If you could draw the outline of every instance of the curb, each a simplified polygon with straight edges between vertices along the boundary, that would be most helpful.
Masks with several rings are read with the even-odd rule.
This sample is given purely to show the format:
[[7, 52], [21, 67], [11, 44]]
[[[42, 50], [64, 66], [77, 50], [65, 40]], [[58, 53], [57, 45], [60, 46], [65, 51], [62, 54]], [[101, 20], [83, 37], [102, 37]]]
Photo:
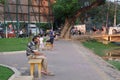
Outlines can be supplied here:
[[7, 65], [0, 64], [0, 65], [11, 69], [14, 73], [8, 80], [13, 80], [16, 76], [20, 76], [20, 72], [16, 69], [17, 68], [11, 67]]
[[10, 52], [0, 52], [0, 55], [5, 55], [10, 54], [8, 55], [12, 54], [16, 54], [25, 53], [27, 51], [14, 51]]

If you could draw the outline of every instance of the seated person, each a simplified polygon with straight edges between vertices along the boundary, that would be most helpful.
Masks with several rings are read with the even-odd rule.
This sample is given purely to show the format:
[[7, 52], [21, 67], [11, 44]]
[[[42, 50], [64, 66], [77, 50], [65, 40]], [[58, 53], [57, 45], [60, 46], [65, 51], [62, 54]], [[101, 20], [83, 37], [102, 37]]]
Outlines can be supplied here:
[[37, 36], [33, 37], [32, 41], [28, 43], [27, 47], [26, 54], [28, 57], [28, 59], [34, 58], [37, 59], [42, 59], [42, 66], [43, 70], [42, 73], [46, 74], [44, 75], [54, 76], [54, 74], [50, 72], [48, 72], [47, 64], [47, 60], [45, 59], [47, 59], [45, 55], [44, 54], [39, 52], [36, 47], [36, 46], [39, 42], [39, 38], [40, 37]]

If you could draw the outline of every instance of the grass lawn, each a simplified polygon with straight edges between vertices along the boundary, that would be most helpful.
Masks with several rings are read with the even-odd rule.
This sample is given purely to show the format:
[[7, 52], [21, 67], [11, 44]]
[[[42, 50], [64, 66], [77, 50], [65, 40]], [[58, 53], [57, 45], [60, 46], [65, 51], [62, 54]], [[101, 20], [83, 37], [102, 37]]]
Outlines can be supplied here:
[[83, 45], [88, 48], [94, 51], [97, 55], [101, 56], [101, 57], [106, 55], [106, 52], [112, 49], [120, 47], [114, 44], [110, 43], [106, 45], [107, 44], [103, 44], [100, 42], [95, 41], [97, 40], [91, 40], [89, 41], [83, 42]]
[[[106, 55], [106, 51], [107, 51], [120, 47], [120, 46], [118, 46], [114, 44], [110, 43], [106, 45], [107, 44], [103, 44], [94, 40], [89, 41], [83, 42], [83, 45], [88, 48], [92, 50], [93, 52], [94, 50], [94, 54], [95, 53], [100, 56], [101, 56], [101, 57]], [[109, 63], [113, 65], [119, 70], [120, 70], [120, 62], [118, 61], [108, 61]]]
[[119, 70], [120, 70], [120, 62], [118, 61], [108, 61], [109, 63], [113, 65]]
[[0, 52], [4, 52], [15, 51], [21, 51], [26, 49], [26, 46], [29, 40], [27, 39], [29, 38], [4, 38], [2, 39], [1, 37], [0, 42]]
[[0, 66], [0, 80], [8, 80], [14, 73], [12, 70], [6, 67]]

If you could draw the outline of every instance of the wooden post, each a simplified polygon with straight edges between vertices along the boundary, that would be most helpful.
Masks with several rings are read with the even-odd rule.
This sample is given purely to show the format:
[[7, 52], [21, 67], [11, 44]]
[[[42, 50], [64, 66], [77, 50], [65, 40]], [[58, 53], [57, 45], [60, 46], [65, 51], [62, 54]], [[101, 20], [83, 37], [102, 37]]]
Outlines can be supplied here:
[[34, 73], [34, 69], [35, 65], [36, 64], [32, 63], [30, 65], [30, 74], [32, 77]]
[[41, 63], [38, 63], [38, 75], [40, 79], [41, 77], [41, 73], [42, 67]]

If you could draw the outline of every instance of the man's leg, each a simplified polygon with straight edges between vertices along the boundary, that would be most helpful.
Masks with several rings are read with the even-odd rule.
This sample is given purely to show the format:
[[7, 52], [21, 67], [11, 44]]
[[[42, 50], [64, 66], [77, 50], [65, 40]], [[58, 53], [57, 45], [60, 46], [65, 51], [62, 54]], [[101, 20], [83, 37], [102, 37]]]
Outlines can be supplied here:
[[45, 72], [48, 72], [47, 67], [47, 58], [44, 56], [36, 56], [36, 58], [41, 59], [42, 59], [42, 67]]
[[45, 59], [42, 60], [42, 65], [44, 72], [48, 73], [48, 67], [47, 60]]
[[39, 58], [40, 59], [41, 57], [42, 61], [42, 65], [43, 73], [46, 75], [50, 76], [54, 76], [54, 74], [48, 71], [48, 67], [47, 58], [44, 56], [38, 56], [35, 58]]

